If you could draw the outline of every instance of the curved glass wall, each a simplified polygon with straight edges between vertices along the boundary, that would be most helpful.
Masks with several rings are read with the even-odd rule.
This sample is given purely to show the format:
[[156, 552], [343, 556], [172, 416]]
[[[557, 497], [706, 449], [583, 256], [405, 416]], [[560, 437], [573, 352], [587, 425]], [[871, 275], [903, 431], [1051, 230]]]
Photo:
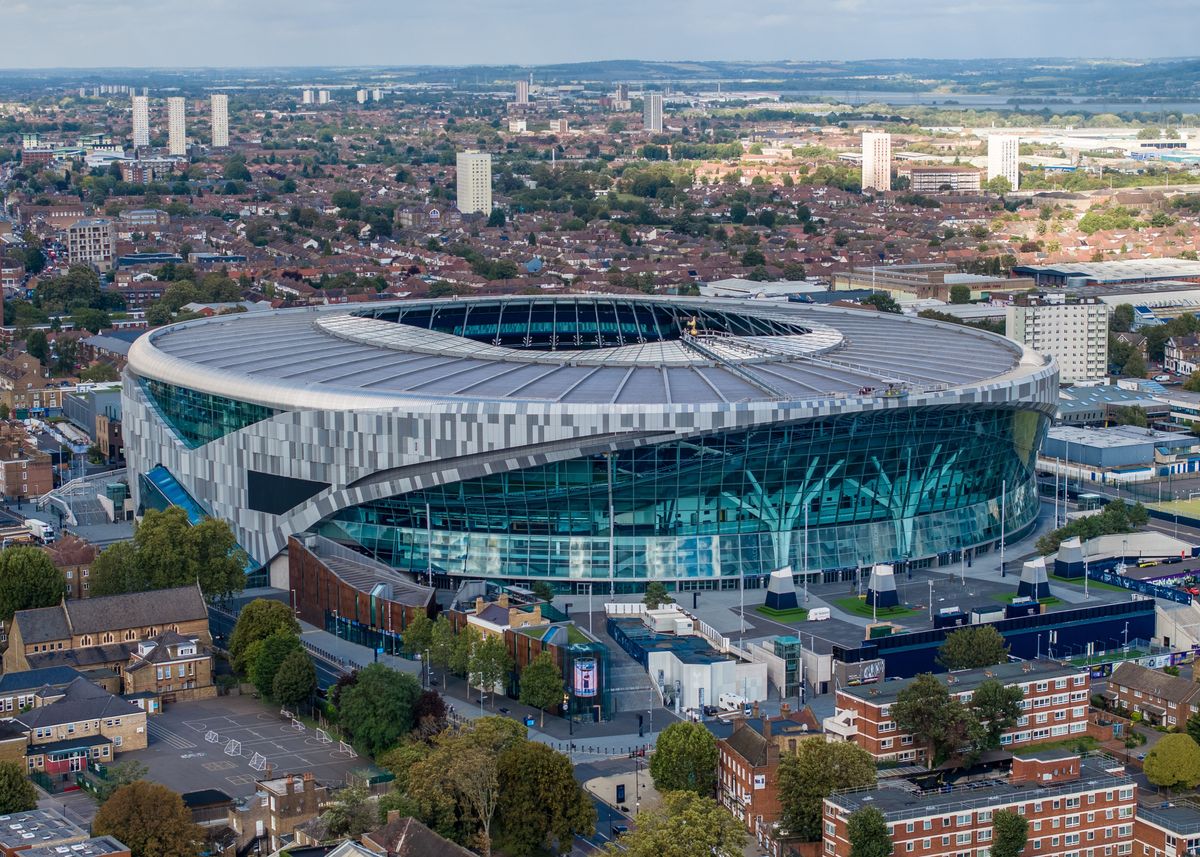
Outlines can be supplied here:
[[1007, 531], [1019, 531], [1037, 516], [1034, 457], [1045, 431], [1046, 418], [1038, 412], [964, 407], [955, 409], [899, 409], [711, 435], [458, 482], [344, 509], [321, 525], [323, 535], [359, 544], [375, 557], [401, 568], [482, 577], [617, 580], [713, 578], [766, 574], [785, 565], [812, 570], [927, 557], [1000, 538], [1002, 484], [1007, 483]]
[[139, 378], [143, 389], [159, 414], [188, 448], [193, 449], [279, 413], [276, 409], [198, 391], [147, 378]]

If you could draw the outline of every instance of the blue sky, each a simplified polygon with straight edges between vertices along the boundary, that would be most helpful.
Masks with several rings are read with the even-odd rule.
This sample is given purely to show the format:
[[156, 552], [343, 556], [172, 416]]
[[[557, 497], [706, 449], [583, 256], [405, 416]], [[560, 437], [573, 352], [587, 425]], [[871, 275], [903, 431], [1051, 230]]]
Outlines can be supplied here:
[[1200, 55], [1200, 19], [1196, 0], [757, 0], [439, 0], [110, 0], [0, 0], [0, 29], [4, 34], [0, 67], [29, 67], [482, 64], [532, 64], [603, 59], [681, 60], [686, 59], [852, 59], [890, 57], [1155, 57]]

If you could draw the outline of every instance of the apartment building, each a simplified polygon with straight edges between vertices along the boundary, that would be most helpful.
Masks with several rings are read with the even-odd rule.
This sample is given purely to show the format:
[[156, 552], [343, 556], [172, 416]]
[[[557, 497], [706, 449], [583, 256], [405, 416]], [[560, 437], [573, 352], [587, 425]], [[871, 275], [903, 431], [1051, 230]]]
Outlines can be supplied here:
[[225, 148], [229, 146], [228, 108], [228, 94], [217, 93], [210, 96], [211, 118], [211, 132], [213, 148]]
[[851, 850], [846, 824], [853, 811], [869, 806], [880, 810], [887, 821], [896, 857], [989, 857], [994, 813], [1002, 809], [1022, 815], [1029, 821], [1028, 840], [1022, 857], [1125, 857], [1134, 853], [1134, 824], [1137, 811], [1137, 784], [1118, 762], [1102, 755], [1084, 756], [1058, 750], [1041, 752], [1029, 751], [1015, 756], [1010, 777], [990, 783], [975, 782], [966, 787], [930, 792], [909, 791], [896, 788], [873, 788], [832, 795], [824, 800], [822, 849], [825, 857], [849, 857]]
[[66, 241], [69, 263], [74, 264], [90, 264], [101, 271], [111, 270], [116, 254], [116, 229], [112, 220], [105, 218], [85, 218], [77, 221], [66, 230]]
[[186, 125], [186, 100], [182, 97], [169, 97], [167, 101], [168, 107], [168, 153], [173, 156], [182, 156], [187, 154]]
[[53, 464], [50, 456], [30, 444], [17, 440], [0, 438], [0, 495], [7, 497], [39, 497], [53, 489]]
[[1013, 135], [992, 134], [987, 137], [987, 179], [990, 183], [993, 178], [1002, 177], [1006, 178], [1012, 191], [1019, 190], [1019, 138]]
[[146, 147], [150, 146], [149, 99], [144, 95], [133, 95], [132, 100], [132, 140], [134, 148]]
[[1191, 857], [1200, 851], [1200, 808], [1191, 803], [1154, 802], [1139, 805], [1134, 823], [1135, 857]]
[[663, 97], [661, 93], [648, 92], [644, 94], [643, 115], [643, 123], [645, 131], [653, 133], [661, 133], [663, 129]]
[[1067, 303], [1065, 295], [1020, 296], [1006, 311], [1006, 336], [1040, 353], [1054, 356], [1059, 366], [1061, 383], [1106, 378], [1108, 370], [1108, 322], [1111, 308], [1097, 299], [1087, 298]]
[[464, 214], [479, 214], [490, 215], [492, 209], [491, 154], [472, 150], [457, 153], [457, 209]]
[[[937, 676], [963, 704], [969, 703], [974, 690], [985, 681], [994, 679], [1009, 687], [1020, 687], [1024, 695], [1021, 705], [1022, 713], [1016, 723], [1001, 735], [1001, 746], [1012, 750], [1032, 744], [1082, 734], [1087, 731], [1087, 713], [1090, 700], [1090, 673], [1042, 661], [1003, 664], [983, 669], [961, 671]], [[878, 760], [926, 761], [929, 747], [917, 737], [900, 731], [892, 715], [892, 708], [901, 692], [913, 683], [914, 679], [837, 689], [835, 714], [825, 719], [824, 728], [831, 740], [853, 741]]]
[[524, 105], [529, 103], [530, 86], [528, 81], [524, 80], [519, 80], [515, 82], [515, 104]]
[[881, 132], [867, 132], [862, 134], [862, 152], [861, 185], [863, 191], [871, 190], [886, 191], [891, 190], [891, 134]]
[[982, 189], [980, 170], [967, 166], [952, 166], [907, 164], [897, 168], [897, 176], [909, 179], [909, 190], [915, 193], [935, 193], [942, 192], [965, 193], [977, 193]]
[[1148, 723], [1170, 727], [1183, 726], [1191, 716], [1200, 712], [1200, 685], [1186, 678], [1168, 675], [1160, 670], [1152, 669], [1130, 662], [1123, 662], [1117, 665], [1107, 683], [1106, 696], [1131, 712], [1139, 712]]

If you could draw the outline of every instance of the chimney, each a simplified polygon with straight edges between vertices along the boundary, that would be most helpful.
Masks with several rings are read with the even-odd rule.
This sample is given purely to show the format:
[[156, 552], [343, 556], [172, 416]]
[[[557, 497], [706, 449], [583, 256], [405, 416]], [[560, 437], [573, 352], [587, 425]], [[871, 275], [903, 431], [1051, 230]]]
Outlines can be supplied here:
[[475, 611], [478, 615], [483, 610], [486, 603], [483, 597], [481, 596], [476, 598], [475, 607]]
[[399, 820], [401, 816], [400, 811], [396, 809], [392, 809], [387, 811], [386, 823], [390, 824]]
[[752, 716], [757, 719], [760, 715], [759, 710], [759, 704], [756, 700], [752, 706]]
[[287, 776], [285, 794], [294, 794], [294, 788], [295, 778], [293, 774], [289, 773]]
[[791, 707], [789, 702], [785, 701], [781, 703], [781, 715], [788, 715], [791, 711]]
[[769, 744], [772, 736], [772, 719], [768, 716], [763, 718], [763, 736]]
[[507, 593], [501, 593], [498, 597], [496, 602], [500, 607], [505, 608], [509, 608], [509, 598]]

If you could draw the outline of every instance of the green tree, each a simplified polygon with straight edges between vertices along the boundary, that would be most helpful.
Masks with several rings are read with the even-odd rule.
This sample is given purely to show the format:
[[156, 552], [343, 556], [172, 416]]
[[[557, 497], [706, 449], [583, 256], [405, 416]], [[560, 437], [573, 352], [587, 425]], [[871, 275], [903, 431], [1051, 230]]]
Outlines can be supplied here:
[[276, 677], [283, 663], [291, 654], [298, 652], [303, 656], [303, 648], [297, 636], [286, 632], [278, 632], [256, 643], [251, 648], [252, 655], [248, 659], [250, 663], [249, 670], [249, 678], [262, 696], [272, 696]]
[[543, 580], [539, 580], [532, 583], [531, 590], [538, 599], [545, 602], [551, 602], [554, 597], [554, 591], [553, 586], [548, 582]]
[[543, 651], [526, 665], [520, 676], [520, 687], [519, 702], [539, 709], [541, 714], [539, 726], [544, 726], [545, 709], [561, 704], [564, 692], [564, 684], [561, 672], [549, 651]]
[[413, 655], [423, 655], [430, 647], [434, 624], [425, 614], [418, 614], [403, 631], [402, 637], [403, 649], [406, 654]]
[[1137, 427], [1147, 427], [1149, 424], [1149, 418], [1145, 410], [1138, 406], [1124, 406], [1117, 409], [1114, 415], [1114, 422], [1118, 425], [1127, 425]]
[[1193, 372], [1183, 384], [1183, 389], [1192, 392], [1200, 392], [1200, 369], [1195, 372]]
[[471, 671], [472, 660], [475, 649], [482, 642], [482, 637], [478, 629], [470, 625], [466, 625], [453, 639], [453, 647], [449, 662], [449, 670], [457, 675], [468, 676]]
[[1000, 809], [993, 813], [993, 842], [991, 850], [992, 857], [1020, 857], [1026, 845], [1029, 824], [1025, 817], [1009, 810]]
[[950, 697], [947, 686], [932, 674], [927, 673], [917, 676], [913, 683], [901, 690], [891, 710], [899, 731], [924, 738], [929, 745], [928, 763], [930, 767], [940, 763], [967, 745], [971, 738], [971, 719], [965, 708], [955, 699]]
[[971, 291], [969, 286], [962, 284], [956, 284], [951, 286], [949, 296], [951, 304], [966, 304], [970, 302], [971, 298]]
[[649, 766], [649, 771], [657, 790], [661, 792], [687, 790], [703, 795], [710, 795], [715, 791], [718, 751], [713, 734], [699, 722], [681, 721], [667, 726], [659, 736]]
[[752, 268], [756, 266], [762, 266], [766, 264], [766, 260], [764, 254], [756, 248], [749, 248], [742, 254], [740, 262], [742, 266]]
[[1200, 783], [1200, 746], [1188, 733], [1164, 735], [1146, 755], [1143, 766], [1144, 773], [1149, 781], [1155, 785], [1169, 790], [1176, 789], [1193, 789]]
[[119, 372], [112, 364], [101, 361], [95, 363], [81, 371], [79, 377], [81, 381], [95, 383], [111, 382], [119, 379]]
[[23, 765], [10, 761], [0, 761], [0, 813], [7, 814], [32, 810], [36, 808], [38, 801], [38, 793], [28, 777]]
[[938, 652], [937, 661], [950, 671], [987, 667], [1008, 662], [1008, 647], [1002, 635], [992, 625], [977, 625], [961, 628], [948, 634]]
[[16, 546], [0, 550], [0, 621], [8, 624], [16, 611], [57, 605], [65, 595], [66, 583], [63, 574], [44, 551], [36, 547]]
[[109, 766], [105, 779], [97, 782], [97, 789], [96, 796], [99, 802], [103, 803], [111, 796], [114, 791], [122, 786], [146, 779], [149, 770], [146, 765], [136, 760], [127, 759]]
[[570, 849], [576, 835], [589, 836], [595, 831], [596, 813], [593, 803], [574, 777], [574, 768], [569, 758], [543, 743], [525, 740], [513, 745], [499, 758], [498, 775], [500, 798], [496, 814], [507, 853], [535, 854], [547, 849], [554, 853], [564, 853]]
[[672, 603], [673, 599], [669, 595], [665, 586], [661, 581], [653, 580], [646, 584], [643, 601], [647, 608], [653, 610], [657, 609], [665, 604]]
[[1114, 307], [1110, 318], [1109, 329], [1114, 332], [1131, 332], [1135, 316], [1133, 306], [1129, 304], [1120, 304]]
[[970, 701], [969, 708], [975, 719], [982, 727], [983, 742], [979, 749], [999, 749], [1001, 734], [1015, 724], [1020, 715], [1023, 692], [1019, 686], [1006, 686], [997, 679], [989, 678], [980, 684], [973, 693]]
[[487, 220], [487, 227], [502, 228], [506, 225], [506, 215], [502, 208], [493, 208]]
[[1200, 712], [1189, 717], [1186, 724], [1186, 733], [1200, 744]]
[[291, 650], [279, 665], [272, 683], [272, 697], [281, 704], [293, 709], [301, 703], [310, 699], [317, 687], [317, 678], [314, 664], [306, 652], [302, 648]]
[[137, 781], [117, 789], [99, 809], [92, 824], [92, 834], [113, 836], [129, 847], [133, 857], [196, 857], [200, 852], [204, 837], [203, 831], [192, 821], [192, 816], [179, 795], [162, 785], [145, 781]]
[[44, 365], [46, 362], [49, 351], [49, 346], [46, 333], [42, 330], [38, 329], [30, 332], [26, 339], [25, 350], [32, 357], [36, 359]]
[[885, 815], [877, 808], [872, 806], [866, 806], [853, 811], [847, 819], [847, 835], [850, 845], [850, 857], [888, 857], [892, 850], [892, 844]]
[[370, 795], [365, 785], [352, 785], [339, 790], [333, 800], [321, 815], [328, 834], [331, 838], [344, 838], [357, 839], [377, 825], [378, 814], [370, 799]]
[[793, 262], [787, 262], [782, 269], [782, 279], [789, 281], [801, 281], [806, 279], [807, 272], [804, 264]]
[[448, 618], [443, 614], [438, 617], [431, 630], [429, 647], [431, 664], [443, 670], [450, 669], [454, 654], [456, 642], [456, 638]]
[[991, 192], [1001, 196], [1004, 196], [1012, 191], [1012, 187], [1011, 183], [1007, 177], [998, 174], [986, 182], [986, 189]]
[[477, 686], [482, 690], [492, 694], [496, 685], [504, 681], [512, 669], [512, 660], [503, 637], [498, 634], [487, 634], [473, 649], [469, 663], [469, 670], [473, 677]]
[[413, 766], [426, 759], [432, 752], [432, 748], [424, 741], [416, 740], [406, 741], [379, 755], [376, 760], [377, 765], [393, 774], [393, 788], [401, 792], [407, 792], [409, 787], [409, 775]]
[[278, 633], [300, 635], [300, 626], [291, 607], [281, 601], [259, 598], [246, 605], [240, 612], [229, 641], [229, 649], [234, 668], [244, 675], [249, 667], [245, 655], [253, 644]]
[[1145, 361], [1140, 352], [1136, 350], [1132, 350], [1127, 358], [1122, 365], [1121, 370], [1122, 374], [1129, 377], [1144, 378], [1147, 373], [1147, 366]]
[[666, 793], [660, 805], [638, 815], [636, 828], [625, 833], [607, 847], [607, 853], [616, 857], [741, 857], [748, 836], [741, 822], [710, 798], [686, 791]]
[[413, 709], [421, 693], [420, 684], [414, 676], [391, 669], [380, 663], [373, 663], [360, 670], [355, 684], [341, 691], [338, 702], [338, 720], [357, 746], [372, 757], [394, 745], [413, 728]]
[[892, 296], [884, 292], [876, 292], [862, 300], [862, 304], [871, 306], [882, 312], [898, 314], [902, 312], [900, 305]]
[[822, 835], [822, 801], [838, 789], [870, 786], [876, 782], [876, 767], [873, 759], [867, 751], [850, 742], [827, 742], [821, 737], [812, 737], [799, 741], [795, 752], [783, 755], [779, 768], [778, 781], [783, 827], [807, 842], [819, 841]]

